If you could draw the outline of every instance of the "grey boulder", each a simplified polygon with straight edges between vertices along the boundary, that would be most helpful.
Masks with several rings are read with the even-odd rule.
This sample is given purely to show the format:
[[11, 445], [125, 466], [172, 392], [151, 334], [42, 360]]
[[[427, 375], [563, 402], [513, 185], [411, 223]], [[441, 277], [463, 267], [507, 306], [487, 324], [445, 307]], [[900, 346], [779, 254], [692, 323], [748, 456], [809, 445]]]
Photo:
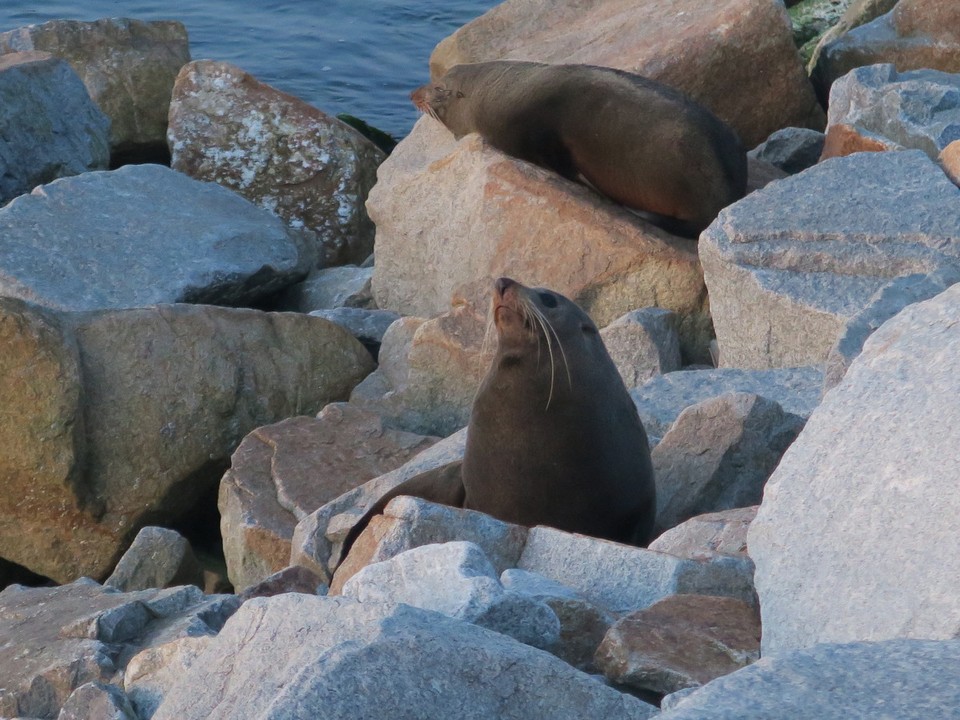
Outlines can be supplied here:
[[467, 720], [549, 718], [557, 720], [605, 717], [639, 720], [654, 716], [656, 708], [608, 687], [554, 657], [499, 634], [431, 612], [403, 605], [361, 604], [345, 598], [321, 598], [295, 594], [248, 601], [186, 674], [169, 690], [153, 718], [157, 720], [224, 720], [231, 718], [313, 718], [319, 715], [329, 720], [353, 720], [359, 717], [379, 717], [388, 707], [391, 717], [398, 719]]
[[179, 302], [246, 305], [281, 289], [303, 276], [312, 260], [298, 238], [288, 232], [280, 220], [228, 190], [211, 183], [201, 183], [160, 165], [132, 165], [108, 172], [94, 172], [55, 181], [19, 198], [0, 210], [0, 293], [49, 307], [68, 310], [124, 308]]
[[81, 81], [66, 62], [41, 52], [0, 54], [0, 133], [0, 206], [12, 199], [54, 179], [107, 168], [109, 163], [108, 131], [110, 122], [91, 100]]

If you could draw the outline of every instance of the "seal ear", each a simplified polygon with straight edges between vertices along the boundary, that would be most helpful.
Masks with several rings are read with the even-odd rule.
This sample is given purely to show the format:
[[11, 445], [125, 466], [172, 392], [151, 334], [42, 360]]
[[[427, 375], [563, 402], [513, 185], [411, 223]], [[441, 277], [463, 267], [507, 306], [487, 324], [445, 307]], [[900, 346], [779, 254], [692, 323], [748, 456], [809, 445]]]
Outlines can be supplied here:
[[581, 325], [581, 330], [588, 334], [598, 335], [598, 332], [597, 328], [589, 324], [585, 323]]

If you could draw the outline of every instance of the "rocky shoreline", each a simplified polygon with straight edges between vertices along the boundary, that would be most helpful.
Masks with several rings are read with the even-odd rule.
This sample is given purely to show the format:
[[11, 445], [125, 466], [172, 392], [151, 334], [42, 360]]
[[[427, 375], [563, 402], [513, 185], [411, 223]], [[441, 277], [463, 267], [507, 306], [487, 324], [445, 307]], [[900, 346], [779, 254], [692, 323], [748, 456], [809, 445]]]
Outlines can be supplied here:
[[[955, 546], [960, 454], [960, 60], [960, 9], [948, 0], [788, 2], [778, 0], [558, 2], [509, 0], [440, 42], [429, 61], [433, 78], [457, 63], [497, 59], [592, 63], [636, 72], [682, 89], [733, 126], [750, 151], [750, 190], [694, 241], [671, 236], [583, 186], [498, 152], [474, 134], [458, 140], [427, 116], [387, 155], [352, 127], [224, 62], [191, 58], [187, 33], [178, 22], [56, 21], [0, 33], [0, 473], [0, 713], [2, 718], [520, 718], [960, 718], [960, 573]], [[657, 540], [643, 549], [541, 527], [528, 528], [416, 498], [395, 497], [341, 557], [347, 531], [389, 490], [412, 478], [459, 476], [470, 406], [494, 344], [487, 313], [491, 282], [504, 275], [575, 299], [594, 319], [648, 431], [657, 486]]]

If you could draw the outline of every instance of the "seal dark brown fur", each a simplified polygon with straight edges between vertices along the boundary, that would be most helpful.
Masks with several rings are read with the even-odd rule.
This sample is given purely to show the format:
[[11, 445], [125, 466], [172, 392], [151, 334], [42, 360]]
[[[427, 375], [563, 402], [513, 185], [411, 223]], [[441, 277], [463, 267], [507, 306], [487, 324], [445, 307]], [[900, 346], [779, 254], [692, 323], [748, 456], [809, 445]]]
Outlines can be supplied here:
[[496, 61], [453, 66], [439, 81], [419, 88], [410, 96], [417, 107], [442, 122], [458, 138], [475, 131], [500, 151], [552, 170], [571, 180], [583, 182], [624, 206], [651, 216], [667, 229], [691, 237], [703, 230], [723, 208], [745, 195], [747, 175], [746, 155], [734, 131], [707, 109], [676, 90], [637, 75], [610, 68], [582, 65], [550, 65], [528, 62]]
[[398, 495], [410, 495], [483, 512], [508, 522], [529, 526], [542, 525], [644, 547], [652, 537], [656, 508], [654, 480], [648, 441], [635, 406], [590, 317], [569, 299], [548, 289], [526, 287], [510, 279], [501, 277], [494, 285], [493, 312], [498, 338], [497, 352], [474, 400], [461, 473], [462, 483], [448, 477], [441, 482], [432, 477], [405, 482], [388, 493], [353, 527], [344, 543], [343, 558], [369, 520]]

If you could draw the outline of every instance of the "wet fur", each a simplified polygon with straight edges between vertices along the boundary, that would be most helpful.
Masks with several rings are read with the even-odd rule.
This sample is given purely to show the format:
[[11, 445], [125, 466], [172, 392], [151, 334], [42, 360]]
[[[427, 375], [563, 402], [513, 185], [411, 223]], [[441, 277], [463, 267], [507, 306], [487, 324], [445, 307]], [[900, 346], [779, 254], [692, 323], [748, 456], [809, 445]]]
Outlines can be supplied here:
[[458, 138], [475, 131], [501, 151], [552, 170], [570, 180], [584, 183], [624, 206], [663, 220], [670, 230], [693, 236], [706, 227], [722, 208], [743, 197], [746, 187], [746, 154], [734, 131], [701, 105], [676, 90], [637, 75], [610, 68], [585, 65], [549, 65], [528, 62], [496, 61], [453, 66], [441, 80], [418, 89], [411, 96], [416, 106], [444, 124]]

